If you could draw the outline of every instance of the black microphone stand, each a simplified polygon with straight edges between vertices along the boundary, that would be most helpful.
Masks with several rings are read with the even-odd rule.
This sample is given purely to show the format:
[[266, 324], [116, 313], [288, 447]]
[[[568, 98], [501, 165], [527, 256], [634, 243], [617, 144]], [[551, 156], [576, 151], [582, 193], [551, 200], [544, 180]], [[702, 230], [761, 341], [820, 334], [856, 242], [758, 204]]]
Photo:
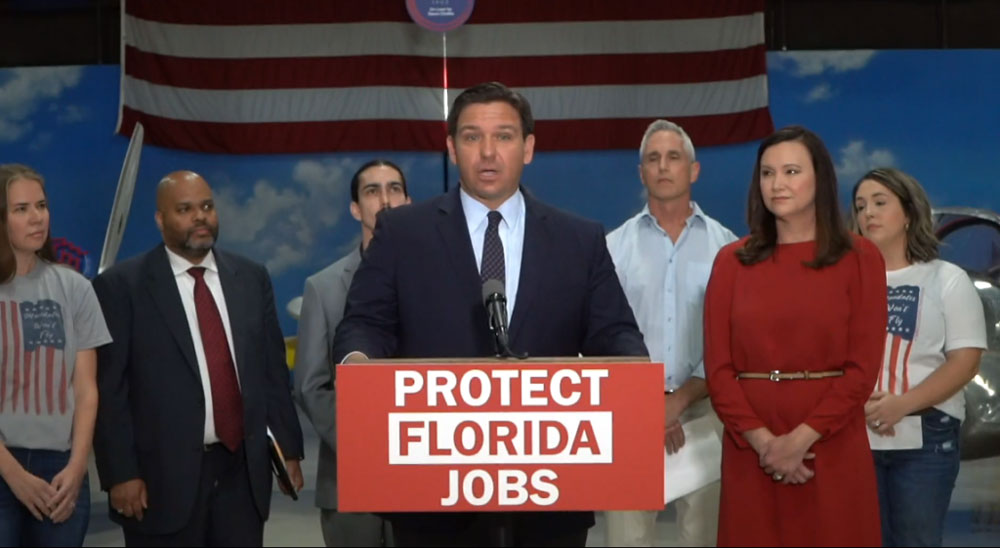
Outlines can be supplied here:
[[530, 356], [526, 353], [520, 354], [513, 351], [510, 346], [509, 342], [508, 329], [506, 318], [506, 307], [505, 300], [502, 296], [496, 314], [490, 314], [490, 329], [493, 333], [497, 358], [505, 359], [507, 358], [526, 359]]
[[[486, 301], [489, 320], [489, 327], [494, 336], [494, 340], [497, 358], [504, 359], [512, 358], [523, 360], [529, 357], [528, 353], [518, 354], [510, 348], [506, 307], [506, 297], [501, 294], [493, 293], [487, 297]], [[511, 515], [507, 513], [499, 513], [492, 516], [492, 540], [495, 546], [502, 547], [509, 547], [514, 546], [513, 531], [513, 521]]]

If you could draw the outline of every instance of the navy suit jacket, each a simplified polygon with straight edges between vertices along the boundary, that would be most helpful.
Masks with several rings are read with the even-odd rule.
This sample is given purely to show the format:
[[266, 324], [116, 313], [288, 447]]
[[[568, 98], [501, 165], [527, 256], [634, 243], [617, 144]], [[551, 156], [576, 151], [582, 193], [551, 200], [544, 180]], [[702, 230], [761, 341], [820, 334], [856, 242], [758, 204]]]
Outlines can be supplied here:
[[[94, 279], [94, 286], [114, 342], [98, 349], [99, 405], [93, 444], [102, 490], [131, 479], [140, 478], [146, 482], [149, 506], [142, 522], [110, 512], [113, 520], [142, 534], [157, 535], [175, 532], [189, 521], [198, 488], [204, 443], [205, 404], [200, 374], [184, 308], [163, 244], [151, 251], [118, 264]], [[270, 279], [264, 267], [216, 248], [214, 253], [227, 306], [244, 409], [245, 451], [254, 503], [263, 520], [268, 516], [272, 485], [266, 427], [271, 427], [287, 458], [302, 458], [302, 435], [291, 396], [283, 338], [278, 324]]]
[[[361, 351], [371, 358], [482, 357], [494, 355], [494, 344], [482, 298], [481, 282], [458, 189], [422, 203], [388, 210], [379, 215], [373, 239], [349, 290], [346, 313], [335, 334], [333, 361], [338, 364], [350, 351]], [[523, 189], [526, 219], [520, 279], [510, 329], [511, 349], [536, 357], [597, 356], [648, 356], [647, 351], [607, 249], [603, 226], [541, 203]], [[594, 524], [592, 512], [574, 513], [513, 513], [522, 525], [556, 533]], [[388, 517], [421, 528], [445, 529], [460, 526], [463, 514], [412, 515], [403, 514]]]

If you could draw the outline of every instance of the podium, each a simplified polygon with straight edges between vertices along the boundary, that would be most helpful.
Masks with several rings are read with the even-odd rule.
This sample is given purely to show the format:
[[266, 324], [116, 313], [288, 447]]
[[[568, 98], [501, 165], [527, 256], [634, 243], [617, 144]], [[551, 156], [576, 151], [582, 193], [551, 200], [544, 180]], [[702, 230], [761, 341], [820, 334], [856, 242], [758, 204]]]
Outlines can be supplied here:
[[663, 365], [628, 357], [575, 358], [386, 360], [336, 365], [338, 484], [338, 509], [343, 512], [561, 511], [663, 509], [664, 463]]

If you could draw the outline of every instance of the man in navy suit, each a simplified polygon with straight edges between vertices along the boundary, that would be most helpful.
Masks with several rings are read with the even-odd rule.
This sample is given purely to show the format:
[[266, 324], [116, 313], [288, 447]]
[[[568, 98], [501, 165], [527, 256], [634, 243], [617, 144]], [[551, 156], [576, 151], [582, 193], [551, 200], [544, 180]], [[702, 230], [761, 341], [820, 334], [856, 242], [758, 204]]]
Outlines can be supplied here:
[[290, 477], [297, 488], [301, 488], [302, 435], [291, 395], [283, 341], [276, 314], [270, 279], [264, 267], [215, 247], [219, 224], [210, 187], [198, 174], [185, 171], [168, 174], [158, 185], [156, 221], [164, 243], [101, 274], [93, 283], [114, 341], [98, 350], [99, 407], [93, 443], [102, 489], [109, 491], [111, 519], [122, 526], [127, 546], [261, 546], [272, 490], [267, 429], [271, 429], [284, 452]]
[[[370, 358], [479, 357], [494, 355], [495, 347], [482, 297], [482, 284], [488, 279], [498, 279], [506, 289], [511, 350], [541, 357], [588, 355], [647, 356], [647, 351], [607, 250], [602, 226], [541, 203], [519, 185], [523, 168], [532, 158], [535, 141], [530, 105], [520, 94], [495, 81], [469, 88], [457, 97], [449, 115], [447, 144], [450, 158], [459, 168], [460, 188], [423, 203], [380, 213], [373, 240], [350, 289], [346, 312], [334, 338], [333, 362], [356, 362]], [[594, 519], [592, 512], [518, 512], [499, 517], [482, 514], [390, 514], [397, 545], [488, 545], [496, 540], [496, 522], [506, 522], [503, 542], [518, 546], [584, 546]]]

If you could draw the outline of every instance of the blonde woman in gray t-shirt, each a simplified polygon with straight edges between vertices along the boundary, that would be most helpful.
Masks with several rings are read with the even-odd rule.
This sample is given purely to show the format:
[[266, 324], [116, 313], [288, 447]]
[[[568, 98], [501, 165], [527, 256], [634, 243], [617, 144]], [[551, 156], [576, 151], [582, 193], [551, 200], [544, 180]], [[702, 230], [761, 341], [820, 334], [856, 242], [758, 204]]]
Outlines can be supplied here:
[[0, 546], [79, 546], [83, 544], [89, 518], [90, 505], [87, 472], [98, 402], [95, 348], [111, 341], [97, 299], [88, 281], [75, 271], [55, 263], [49, 228], [49, 215], [43, 177], [25, 165], [0, 165], [0, 343], [0, 540]]

